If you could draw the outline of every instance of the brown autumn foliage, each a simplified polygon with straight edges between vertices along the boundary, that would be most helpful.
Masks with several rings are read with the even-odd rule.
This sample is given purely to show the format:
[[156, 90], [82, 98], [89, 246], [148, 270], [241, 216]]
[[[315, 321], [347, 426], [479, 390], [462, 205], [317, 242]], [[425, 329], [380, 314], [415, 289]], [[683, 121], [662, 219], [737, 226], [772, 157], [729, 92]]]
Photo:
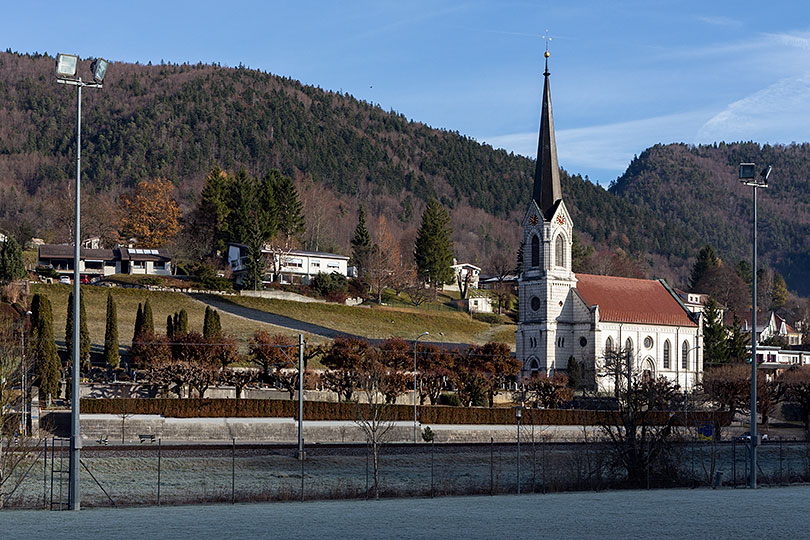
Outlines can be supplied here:
[[121, 204], [122, 213], [120, 234], [124, 243], [130, 238], [135, 238], [139, 247], [152, 248], [161, 247], [175, 237], [180, 230], [181, 211], [174, 197], [174, 185], [166, 178], [157, 178], [151, 181], [146, 180], [139, 182], [133, 192], [122, 197]]

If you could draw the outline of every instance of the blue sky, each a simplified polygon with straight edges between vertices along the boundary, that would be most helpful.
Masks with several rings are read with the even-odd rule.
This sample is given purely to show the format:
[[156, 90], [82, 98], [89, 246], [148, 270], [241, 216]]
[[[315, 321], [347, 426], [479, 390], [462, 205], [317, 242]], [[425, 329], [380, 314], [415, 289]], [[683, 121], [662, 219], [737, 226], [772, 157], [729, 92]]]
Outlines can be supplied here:
[[[241, 64], [333, 90], [341, 90], [430, 125], [449, 129], [518, 153], [535, 154], [542, 82], [543, 33], [550, 31], [552, 93], [560, 165], [604, 184], [620, 175], [634, 155], [655, 143], [753, 140], [772, 143], [807, 142], [810, 116], [810, 2], [700, 1], [458, 1], [248, 2], [144, 0], [137, 2], [14, 2], [3, 6], [0, 48], [26, 52], [66, 52], [130, 62], [215, 62], [232, 67]], [[107, 75], [114, 78], [114, 64]]]

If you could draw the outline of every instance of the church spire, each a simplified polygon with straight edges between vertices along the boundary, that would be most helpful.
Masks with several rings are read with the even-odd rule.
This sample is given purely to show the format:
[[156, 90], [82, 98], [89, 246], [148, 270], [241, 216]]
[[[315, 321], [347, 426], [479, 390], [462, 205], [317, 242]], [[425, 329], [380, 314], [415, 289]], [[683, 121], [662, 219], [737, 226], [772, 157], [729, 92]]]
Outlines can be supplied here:
[[558, 201], [562, 196], [551, 105], [548, 64], [549, 53], [547, 49], [544, 54], [545, 58], [544, 85], [537, 158], [533, 192], [533, 198], [541, 210], [546, 220], [550, 219]]

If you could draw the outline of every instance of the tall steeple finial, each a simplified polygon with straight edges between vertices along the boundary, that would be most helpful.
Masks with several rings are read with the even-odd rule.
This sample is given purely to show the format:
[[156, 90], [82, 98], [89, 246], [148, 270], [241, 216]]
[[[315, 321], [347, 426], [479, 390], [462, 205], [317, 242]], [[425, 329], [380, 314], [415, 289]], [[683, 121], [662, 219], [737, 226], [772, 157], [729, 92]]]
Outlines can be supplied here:
[[548, 64], [549, 53], [548, 48], [548, 43], [551, 39], [547, 32], [543, 37], [546, 41], [544, 83], [536, 168], [533, 191], [533, 197], [544, 216], [546, 220], [551, 219], [556, 204], [562, 197], [551, 104]]

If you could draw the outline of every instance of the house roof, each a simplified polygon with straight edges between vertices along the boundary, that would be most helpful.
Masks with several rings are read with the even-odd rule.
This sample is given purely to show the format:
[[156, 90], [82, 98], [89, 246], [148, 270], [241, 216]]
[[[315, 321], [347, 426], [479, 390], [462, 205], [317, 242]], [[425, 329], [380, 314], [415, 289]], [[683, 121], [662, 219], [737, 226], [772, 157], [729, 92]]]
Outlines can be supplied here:
[[588, 306], [598, 305], [601, 321], [681, 326], [698, 326], [687, 311], [670, 290], [662, 281], [620, 277], [584, 274], [577, 274], [578, 281], [576, 289]]
[[130, 248], [121, 247], [117, 249], [120, 253], [121, 260], [144, 261], [167, 261], [171, 260], [171, 257], [166, 249]]
[[[43, 244], [38, 247], [40, 258], [73, 258], [74, 253], [74, 249], [72, 245], [57, 245]], [[110, 260], [115, 260], [115, 255], [113, 249], [96, 249], [80, 248], [80, 259], [87, 259]]]

